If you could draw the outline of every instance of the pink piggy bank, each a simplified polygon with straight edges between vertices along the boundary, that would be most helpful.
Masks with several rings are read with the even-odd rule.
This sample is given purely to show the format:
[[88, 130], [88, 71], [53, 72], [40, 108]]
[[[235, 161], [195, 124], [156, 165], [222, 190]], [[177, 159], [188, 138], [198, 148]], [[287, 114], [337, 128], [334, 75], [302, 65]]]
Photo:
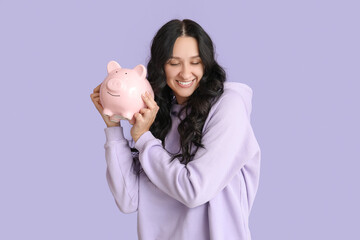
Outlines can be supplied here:
[[127, 69], [123, 68], [115, 61], [110, 61], [107, 66], [108, 75], [100, 86], [100, 102], [104, 109], [102, 114], [105, 115], [110, 116], [110, 120], [114, 122], [118, 122], [122, 119], [128, 119], [131, 125], [135, 123], [135, 119], [133, 115], [141, 109], [147, 107], [140, 95], [143, 94], [147, 91], [154, 97], [154, 93], [150, 84], [146, 78], [147, 69], [141, 64], [132, 69]]

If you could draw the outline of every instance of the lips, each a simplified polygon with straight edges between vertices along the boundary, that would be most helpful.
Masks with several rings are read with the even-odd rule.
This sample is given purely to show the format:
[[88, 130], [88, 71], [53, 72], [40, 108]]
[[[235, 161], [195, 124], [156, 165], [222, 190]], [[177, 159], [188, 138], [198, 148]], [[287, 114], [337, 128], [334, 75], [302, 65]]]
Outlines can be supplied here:
[[196, 78], [191, 81], [185, 81], [185, 82], [177, 80], [176, 81], [179, 86], [183, 88], [187, 88], [191, 86], [192, 86], [196, 79]]

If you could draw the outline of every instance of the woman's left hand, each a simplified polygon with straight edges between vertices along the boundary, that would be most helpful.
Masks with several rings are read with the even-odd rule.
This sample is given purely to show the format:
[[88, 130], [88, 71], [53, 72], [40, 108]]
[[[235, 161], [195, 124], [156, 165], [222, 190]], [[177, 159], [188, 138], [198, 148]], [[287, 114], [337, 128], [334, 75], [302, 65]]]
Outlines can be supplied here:
[[159, 108], [157, 104], [151, 95], [147, 92], [141, 96], [143, 100], [147, 106], [147, 108], [144, 108], [140, 109], [139, 113], [134, 113], [135, 122], [132, 127], [130, 133], [135, 142], [139, 139], [141, 135], [149, 130], [155, 119]]

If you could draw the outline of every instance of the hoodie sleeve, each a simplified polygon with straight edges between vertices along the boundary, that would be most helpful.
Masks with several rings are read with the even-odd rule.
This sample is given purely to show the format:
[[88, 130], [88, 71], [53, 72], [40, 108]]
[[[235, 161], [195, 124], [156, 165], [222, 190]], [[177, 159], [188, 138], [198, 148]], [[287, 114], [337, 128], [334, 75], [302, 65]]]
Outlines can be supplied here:
[[246, 106], [246, 99], [238, 93], [234, 91], [228, 91], [210, 111], [207, 121], [204, 126], [202, 142], [206, 149], [199, 148], [192, 161], [186, 165], [182, 164], [177, 160], [170, 162], [171, 156], [162, 148], [161, 141], [155, 138], [150, 131], [143, 134], [134, 145], [140, 151], [140, 161], [145, 172], [151, 181], [161, 190], [184, 204], [190, 208], [198, 206], [207, 202], [223, 189], [248, 161], [252, 161], [260, 157], [260, 149], [250, 124], [251, 97], [248, 98], [248, 106]]
[[135, 212], [138, 207], [138, 175], [133, 170], [133, 157], [129, 145], [132, 143], [125, 139], [123, 133], [123, 129], [120, 125], [119, 127], [113, 127], [105, 128], [106, 142], [104, 146], [105, 150], [105, 156], [107, 165], [106, 174], [107, 181], [116, 203], [119, 209], [124, 213], [128, 213]]

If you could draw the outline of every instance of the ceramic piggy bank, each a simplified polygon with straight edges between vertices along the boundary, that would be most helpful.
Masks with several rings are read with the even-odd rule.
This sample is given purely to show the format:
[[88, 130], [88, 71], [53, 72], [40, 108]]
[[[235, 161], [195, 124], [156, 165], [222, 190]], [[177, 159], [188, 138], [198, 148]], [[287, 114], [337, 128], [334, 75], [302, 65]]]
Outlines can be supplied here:
[[135, 118], [132, 116], [141, 109], [147, 107], [140, 95], [143, 94], [147, 91], [154, 97], [154, 93], [150, 84], [146, 78], [147, 69], [141, 64], [132, 69], [121, 68], [121, 66], [115, 61], [110, 61], [107, 66], [108, 75], [100, 86], [100, 102], [104, 109], [102, 114], [105, 115], [110, 116], [110, 120], [114, 122], [118, 122], [122, 119], [128, 119], [131, 125], [135, 123]]

